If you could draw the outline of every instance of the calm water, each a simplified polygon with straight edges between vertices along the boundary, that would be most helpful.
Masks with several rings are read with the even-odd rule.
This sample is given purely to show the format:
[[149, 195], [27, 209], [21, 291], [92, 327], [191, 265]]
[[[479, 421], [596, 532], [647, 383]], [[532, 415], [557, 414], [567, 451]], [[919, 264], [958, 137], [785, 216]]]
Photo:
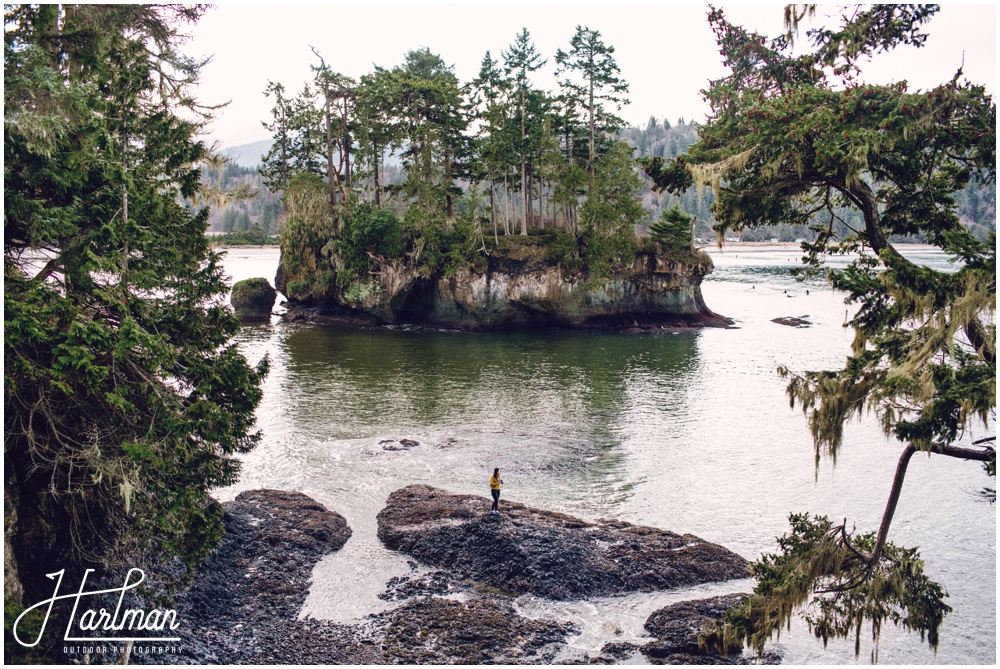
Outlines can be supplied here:
[[[344, 622], [391, 606], [376, 597], [390, 577], [410, 573], [404, 556], [385, 550], [377, 540], [375, 517], [392, 491], [414, 482], [485, 496], [487, 477], [495, 465], [504, 471], [504, 498], [589, 518], [609, 517], [699, 535], [753, 559], [775, 547], [774, 538], [786, 532], [789, 511], [808, 511], [855, 523], [860, 530], [877, 529], [901, 446], [886, 442], [872, 417], [850, 424], [836, 466], [825, 458], [817, 468], [805, 418], [799, 409], [791, 410], [775, 368], [782, 363], [794, 370], [840, 368], [849, 349], [850, 332], [842, 327], [847, 307], [821, 280], [800, 284], [788, 275], [800, 255], [796, 249], [767, 247], [713, 252], [716, 270], [702, 286], [711, 309], [736, 319], [739, 329], [677, 334], [617, 335], [555, 332], [487, 334], [382, 329], [361, 331], [281, 323], [243, 328], [239, 341], [251, 361], [268, 353], [273, 363], [257, 418], [265, 440], [246, 458], [240, 484], [218, 492], [226, 500], [247, 489], [270, 487], [304, 492], [346, 517], [355, 534], [344, 548], [317, 565], [303, 615]], [[928, 574], [946, 587], [954, 612], [946, 618], [937, 655], [915, 636], [887, 627], [880, 646], [881, 663], [996, 663], [996, 510], [975, 494], [991, 482], [978, 465], [939, 457], [916, 457], [911, 464], [889, 539], [897, 544], [920, 545]], [[668, 602], [752, 589], [750, 580], [566, 604], [525, 596], [515, 602], [522, 615], [575, 620], [584, 632], [569, 642], [575, 652], [595, 654], [608, 640], [639, 640], [646, 616]], [[870, 642], [855, 661], [852, 641], [833, 642], [825, 650], [801, 621], [780, 636], [786, 663], [868, 663]], [[277, 249], [230, 250], [225, 265], [234, 279], [275, 276]], [[384, 452], [379, 440], [413, 437], [422, 444], [408, 451]], [[769, 322], [774, 317], [808, 315], [813, 327], [796, 329]], [[917, 260], [943, 268], [947, 260], [931, 251], [914, 251]]]

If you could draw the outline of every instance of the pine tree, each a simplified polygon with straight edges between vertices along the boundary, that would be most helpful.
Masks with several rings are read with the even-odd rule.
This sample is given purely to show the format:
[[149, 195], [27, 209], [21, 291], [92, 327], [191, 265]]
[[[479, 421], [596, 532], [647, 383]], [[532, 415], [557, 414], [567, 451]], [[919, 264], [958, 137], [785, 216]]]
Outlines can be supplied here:
[[502, 53], [505, 64], [506, 75], [513, 75], [511, 93], [515, 107], [515, 112], [520, 131], [517, 153], [520, 159], [520, 186], [522, 200], [521, 235], [527, 235], [530, 201], [530, 186], [527, 173], [528, 151], [527, 132], [528, 122], [528, 99], [530, 87], [529, 75], [544, 65], [546, 61], [540, 55], [531, 40], [528, 30], [524, 27], [507, 50]]
[[259, 170], [265, 185], [273, 192], [283, 191], [292, 175], [292, 158], [291, 153], [292, 131], [289, 124], [291, 115], [290, 102], [285, 96], [283, 84], [269, 81], [264, 93], [265, 97], [275, 96], [275, 106], [271, 109], [272, 123], [261, 122], [265, 129], [272, 133], [273, 142], [270, 149], [262, 158]]

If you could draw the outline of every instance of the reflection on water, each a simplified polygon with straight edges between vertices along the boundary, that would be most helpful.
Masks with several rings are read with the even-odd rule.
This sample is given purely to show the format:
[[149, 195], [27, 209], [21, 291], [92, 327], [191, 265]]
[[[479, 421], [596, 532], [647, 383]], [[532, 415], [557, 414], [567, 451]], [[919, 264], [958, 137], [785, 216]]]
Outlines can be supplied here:
[[[782, 363], [795, 370], [839, 368], [849, 350], [850, 332], [842, 327], [848, 309], [820, 278], [799, 284], [789, 275], [800, 254], [796, 249], [737, 249], [715, 254], [716, 270], [702, 285], [708, 306], [737, 320], [738, 329], [676, 334], [619, 335], [552, 331], [493, 334], [391, 329], [355, 330], [277, 323], [243, 328], [239, 342], [252, 361], [268, 353], [273, 364], [257, 419], [265, 440], [245, 458], [241, 483], [218, 493], [225, 500], [246, 489], [270, 487], [302, 491], [345, 516], [355, 533], [343, 549], [319, 563], [303, 615], [347, 621], [393, 606], [377, 598], [389, 577], [410, 573], [406, 557], [384, 549], [376, 537], [375, 517], [392, 491], [411, 483], [426, 483], [457, 492], [483, 494], [493, 466], [504, 469], [505, 498], [590, 518], [609, 517], [700, 535], [752, 558], [774, 549], [774, 537], [786, 532], [789, 511], [809, 511], [852, 520], [861, 529], [874, 529], [879, 522], [900, 446], [887, 443], [871, 417], [848, 425], [837, 466], [823, 460], [817, 469], [805, 417], [790, 408], [775, 367]], [[919, 545], [931, 576], [946, 586], [955, 612], [946, 619], [937, 656], [916, 637], [887, 628], [880, 653], [882, 662], [991, 663], [995, 662], [995, 509], [977, 499], [974, 492], [990, 482], [975, 463], [916, 457], [911, 465], [890, 538], [903, 545]], [[644, 617], [667, 602], [749, 588], [743, 582], [705, 586], [705, 591], [633, 595], [570, 605], [523, 597], [517, 604], [523, 614], [576, 620], [584, 631], [571, 645], [592, 655], [619, 630], [639, 638]], [[825, 650], [800, 623], [780, 638], [788, 663], [854, 663], [853, 643], [833, 643]], [[273, 275], [277, 251], [260, 249], [226, 259], [235, 278]], [[387, 452], [379, 441], [404, 437], [419, 440], [418, 448]], [[796, 329], [771, 323], [778, 316], [808, 316], [811, 328]], [[920, 260], [946, 269], [946, 258], [920, 251]]]

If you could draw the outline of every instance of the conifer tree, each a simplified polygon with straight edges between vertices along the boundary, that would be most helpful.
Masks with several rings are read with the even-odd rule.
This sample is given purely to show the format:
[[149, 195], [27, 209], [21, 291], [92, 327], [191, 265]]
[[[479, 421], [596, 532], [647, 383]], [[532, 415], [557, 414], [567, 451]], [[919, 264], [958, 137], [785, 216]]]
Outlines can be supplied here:
[[289, 125], [290, 109], [290, 102], [285, 96], [285, 90], [282, 84], [269, 81], [264, 93], [265, 97], [274, 96], [275, 104], [271, 111], [272, 123], [262, 122], [263, 127], [272, 134], [273, 143], [268, 151], [262, 158], [259, 170], [265, 185], [273, 192], [284, 191], [292, 175], [291, 166], [292, 159], [291, 154], [292, 130]]
[[5, 583], [19, 583], [26, 601], [37, 601], [52, 589], [44, 574], [52, 569], [147, 564], [154, 554], [176, 555], [189, 565], [202, 559], [222, 535], [221, 507], [208, 496], [209, 489], [234, 483], [240, 467], [234, 455], [250, 450], [260, 437], [252, 432], [266, 361], [253, 369], [230, 341], [239, 324], [223, 300], [227, 291], [219, 256], [211, 251], [205, 234], [208, 212], [184, 205], [199, 195], [200, 175], [196, 165], [207, 153], [196, 135], [212, 110], [196, 106], [190, 93], [202, 64], [179, 53], [182, 25], [198, 20], [203, 9], [177, 6], [82, 5], [26, 6], [5, 7], [5, 338], [4, 343], [5, 501], [14, 511], [5, 536], [14, 550], [5, 564]]
[[541, 56], [532, 42], [528, 31], [525, 27], [517, 36], [507, 51], [503, 52], [506, 73], [513, 76], [511, 93], [520, 130], [520, 140], [518, 144], [517, 153], [520, 159], [520, 186], [522, 198], [521, 235], [527, 235], [530, 203], [530, 185], [527, 174], [528, 152], [528, 102], [530, 86], [529, 75], [544, 65], [546, 61]]
[[[860, 254], [845, 270], [828, 272], [829, 281], [858, 307], [849, 323], [855, 332], [852, 349], [843, 370], [795, 371], [782, 367], [790, 399], [807, 413], [818, 460], [824, 455], [835, 458], [844, 440], [843, 423], [866, 412], [875, 413], [886, 436], [898, 440], [902, 451], [878, 532], [852, 533], [847, 526], [806, 514], [792, 515], [792, 533], [779, 541], [779, 553], [764, 556], [753, 568], [758, 583], [754, 594], [705, 641], [720, 648], [745, 641], [758, 650], [803, 606], [808, 606], [810, 626], [821, 639], [856, 635], [868, 624], [875, 639], [888, 620], [920, 633], [934, 648], [947, 607], [944, 589], [925, 575], [916, 549], [897, 547], [886, 540], [909, 462], [915, 452], [981, 462], [990, 476], [995, 475], [994, 436], [971, 439], [992, 429], [996, 404], [995, 330], [996, 280], [995, 236], [986, 244], [974, 238], [958, 221], [955, 196], [974, 177], [994, 183], [996, 168], [996, 106], [983, 87], [962, 80], [961, 70], [952, 80], [926, 91], [910, 92], [906, 83], [874, 85], [860, 83], [858, 61], [901, 44], [922, 45], [927, 37], [920, 30], [938, 7], [878, 5], [848, 13], [837, 28], [808, 31], [813, 49], [797, 56], [790, 53], [795, 24], [805, 16], [797, 7], [788, 9], [789, 33], [771, 40], [727, 22], [721, 10], [713, 9], [709, 18], [730, 74], [712, 82], [706, 94], [713, 112], [689, 152], [668, 163], [654, 157], [644, 163], [657, 185], [679, 195], [691, 185], [714, 188], [717, 232], [790, 224], [808, 224], [817, 214], [824, 218], [814, 243], [803, 244], [807, 268], [819, 271], [824, 254]], [[955, 273], [939, 272], [907, 260], [889, 240], [894, 235], [918, 234], [960, 262]], [[859, 227], [837, 228], [841, 209], [858, 212]]]
[[555, 59], [559, 67], [558, 73], [574, 75], [582, 79], [582, 84], [569, 76], [561, 82], [568, 95], [586, 110], [588, 122], [588, 154], [587, 167], [589, 174], [593, 177], [598, 134], [618, 129], [624, 125], [624, 121], [605, 109], [603, 102], [612, 103], [617, 111], [630, 102], [621, 96], [628, 92], [628, 84], [619, 77], [620, 69], [613, 57], [615, 50], [613, 46], [604, 44], [600, 32], [578, 25], [575, 34], [571, 39], [569, 52], [558, 50]]

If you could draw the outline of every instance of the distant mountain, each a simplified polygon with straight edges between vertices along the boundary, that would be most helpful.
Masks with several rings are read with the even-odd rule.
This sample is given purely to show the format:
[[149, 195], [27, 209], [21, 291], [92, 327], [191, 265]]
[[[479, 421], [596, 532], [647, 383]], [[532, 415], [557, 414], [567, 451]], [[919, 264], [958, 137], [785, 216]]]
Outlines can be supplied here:
[[222, 150], [222, 154], [230, 159], [236, 164], [246, 167], [259, 167], [262, 157], [268, 152], [274, 141], [269, 139], [259, 141], [228, 148]]

